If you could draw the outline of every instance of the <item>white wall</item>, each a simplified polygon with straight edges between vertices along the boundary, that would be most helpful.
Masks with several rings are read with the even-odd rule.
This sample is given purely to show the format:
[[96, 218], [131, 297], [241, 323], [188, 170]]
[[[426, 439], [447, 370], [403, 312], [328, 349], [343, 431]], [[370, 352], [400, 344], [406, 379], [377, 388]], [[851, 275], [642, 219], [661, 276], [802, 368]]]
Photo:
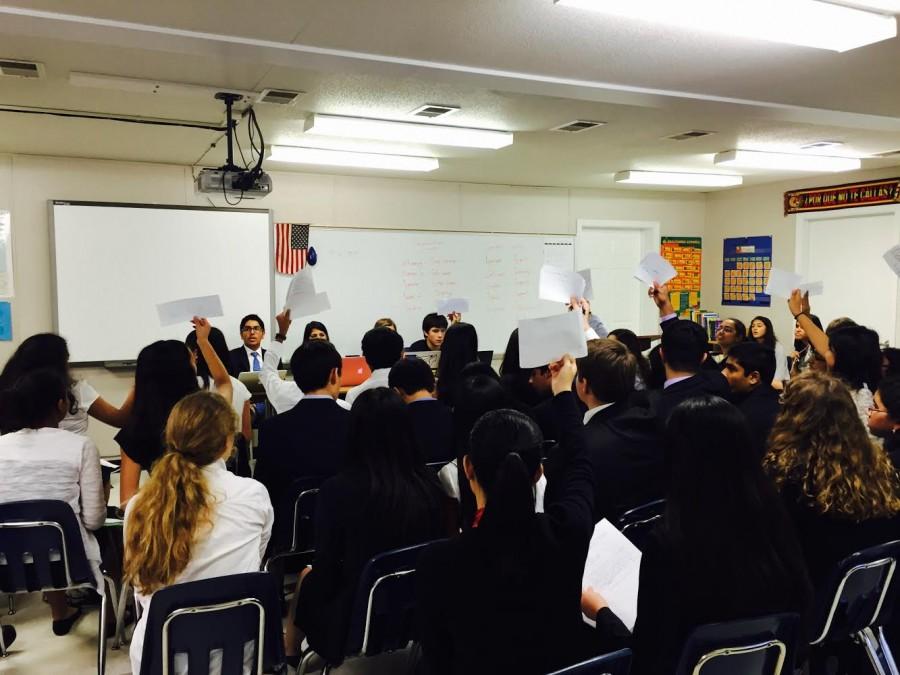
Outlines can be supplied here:
[[[567, 234], [575, 235], [577, 219], [616, 219], [660, 222], [662, 235], [704, 236], [706, 195], [622, 190], [596, 190], [503, 186], [293, 173], [273, 173], [274, 193], [263, 200], [248, 203], [252, 206], [273, 209], [275, 221], [308, 222], [323, 225], [388, 228]], [[0, 209], [11, 210], [16, 293], [12, 303], [14, 341], [0, 344], [0, 363], [6, 360], [23, 337], [52, 328], [48, 200], [61, 199], [193, 205], [208, 205], [210, 201], [194, 192], [190, 167], [79, 159], [0, 155]], [[77, 375], [86, 378], [111, 402], [121, 403], [130, 385], [131, 373], [89, 369]], [[116, 453], [112, 430], [92, 420], [91, 432], [105, 454]], [[221, 198], [213, 198], [214, 205], [223, 206]]]
[[[796, 215], [783, 216], [783, 192], [791, 190], [900, 176], [900, 166], [886, 169], [835, 174], [710, 193], [707, 200], [703, 257], [702, 295], [704, 309], [740, 319], [749, 327], [749, 321], [756, 315], [768, 316], [773, 322], [776, 334], [789, 352], [793, 339], [793, 320], [784, 300], [773, 298], [771, 308], [721, 306], [721, 276], [723, 252], [723, 239], [727, 237], [773, 235], [773, 265], [793, 271], [795, 263]], [[860, 261], [841, 261], [840, 264], [865, 264]], [[847, 308], [846, 313], [852, 316], [852, 308]], [[815, 313], [815, 297], [811, 306]], [[884, 264], [880, 260], [873, 264]]]

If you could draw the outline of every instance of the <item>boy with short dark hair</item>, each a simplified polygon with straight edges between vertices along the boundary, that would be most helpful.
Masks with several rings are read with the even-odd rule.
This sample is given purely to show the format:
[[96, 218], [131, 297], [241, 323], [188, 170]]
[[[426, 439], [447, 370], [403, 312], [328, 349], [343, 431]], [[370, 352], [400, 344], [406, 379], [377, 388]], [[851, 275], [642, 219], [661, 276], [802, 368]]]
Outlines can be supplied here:
[[388, 385], [397, 392], [407, 405], [412, 421], [417, 444], [426, 462], [450, 462], [454, 457], [452, 416], [448, 408], [441, 402], [434, 398], [435, 380], [430, 366], [419, 358], [406, 358], [400, 360], [390, 369]]
[[444, 336], [448, 328], [448, 321], [445, 316], [435, 313], [429, 313], [423, 318], [422, 325], [423, 338], [410, 345], [407, 351], [414, 352], [439, 351], [443, 342]]
[[351, 406], [358, 395], [369, 389], [380, 387], [388, 387], [388, 378], [391, 367], [403, 356], [403, 339], [397, 332], [386, 327], [381, 327], [367, 331], [363, 337], [361, 347], [363, 355], [372, 372], [370, 376], [363, 382], [350, 390], [345, 397], [345, 402]]
[[733, 401], [744, 414], [748, 421], [751, 431], [753, 444], [760, 457], [765, 456], [767, 440], [780, 409], [780, 393], [771, 386], [776, 370], [775, 353], [772, 348], [753, 342], [743, 342], [735, 345], [730, 349], [722, 371], [731, 389]]

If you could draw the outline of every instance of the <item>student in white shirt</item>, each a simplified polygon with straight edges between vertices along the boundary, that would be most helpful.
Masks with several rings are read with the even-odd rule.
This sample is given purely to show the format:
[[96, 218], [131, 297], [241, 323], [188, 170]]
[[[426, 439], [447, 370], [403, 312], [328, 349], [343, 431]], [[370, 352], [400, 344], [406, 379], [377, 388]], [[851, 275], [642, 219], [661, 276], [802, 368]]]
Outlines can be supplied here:
[[389, 386], [388, 381], [391, 367], [403, 356], [403, 339], [397, 332], [385, 327], [368, 330], [364, 335], [361, 346], [364, 357], [372, 372], [369, 378], [346, 393], [345, 401], [352, 407], [354, 401], [361, 393], [370, 389]]
[[121, 407], [116, 407], [101, 397], [93, 387], [85, 381], [72, 379], [69, 369], [69, 353], [65, 339], [53, 333], [41, 333], [31, 336], [22, 342], [7, 362], [0, 377], [0, 389], [11, 383], [23, 375], [39, 368], [48, 368], [54, 370], [69, 383], [66, 414], [59, 426], [63, 429], [83, 435], [87, 434], [89, 416], [117, 428], [122, 427], [127, 421], [133, 405], [133, 388]]
[[[234, 377], [230, 376], [232, 391], [231, 403], [238, 418], [236, 431], [242, 434], [249, 443], [251, 437], [251, 425], [252, 417], [250, 403], [251, 394], [244, 384]], [[210, 369], [198, 347], [196, 331], [192, 331], [185, 339], [185, 343], [193, 356], [198, 382], [203, 390], [216, 391], [216, 386], [211, 374]], [[212, 327], [208, 338], [211, 345], [224, 365], [229, 360], [229, 352], [224, 335], [218, 328]]]
[[[202, 391], [187, 396], [173, 407], [166, 426], [167, 452], [159, 459], [149, 480], [129, 504], [126, 511], [124, 577], [134, 585], [136, 599], [144, 611], [135, 628], [130, 650], [133, 672], [140, 672], [148, 611], [154, 591], [174, 584], [226, 575], [258, 571], [271, 533], [273, 510], [265, 488], [255, 480], [234, 475], [226, 470], [224, 460], [231, 454], [235, 416], [231, 406], [220, 396]], [[217, 672], [221, 664], [221, 653], [214, 649], [210, 661], [210, 672]], [[187, 673], [186, 659], [176, 655], [175, 672]], [[252, 650], [245, 649], [244, 673], [251, 672]]]
[[[293, 408], [303, 398], [304, 393], [294, 381], [287, 381], [282, 379], [278, 372], [278, 367], [281, 362], [283, 353], [283, 346], [292, 322], [290, 310], [285, 310], [275, 316], [278, 330], [265, 355], [262, 369], [259, 375], [259, 380], [265, 391], [267, 399], [278, 415]], [[337, 404], [349, 410], [349, 404], [338, 398]]]
[[[66, 416], [69, 403], [67, 381], [52, 369], [37, 369], [26, 374], [4, 388], [0, 396], [0, 402], [7, 424], [4, 435], [0, 439], [0, 503], [37, 499], [63, 500], [71, 506], [78, 520], [87, 557], [93, 570], [97, 589], [102, 592], [103, 584], [100, 572], [100, 549], [91, 531], [98, 529], [104, 524], [106, 508], [97, 447], [87, 437], [57, 428], [58, 423]], [[46, 592], [53, 620], [53, 632], [57, 635], [66, 635], [81, 614], [81, 609], [67, 607], [65, 591]]]

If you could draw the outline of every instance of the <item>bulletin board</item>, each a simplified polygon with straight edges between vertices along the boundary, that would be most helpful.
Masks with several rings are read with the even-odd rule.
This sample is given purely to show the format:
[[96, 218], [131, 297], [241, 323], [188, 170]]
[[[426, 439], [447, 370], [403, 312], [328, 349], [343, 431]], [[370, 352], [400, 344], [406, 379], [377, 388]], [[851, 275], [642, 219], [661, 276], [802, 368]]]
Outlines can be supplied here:
[[676, 312], [680, 313], [687, 309], [700, 307], [702, 254], [702, 239], [698, 237], [661, 237], [661, 254], [677, 270], [677, 276], [668, 283], [671, 302]]
[[739, 306], [770, 307], [771, 297], [764, 292], [772, 265], [772, 236], [726, 238], [724, 242], [723, 265], [722, 305]]

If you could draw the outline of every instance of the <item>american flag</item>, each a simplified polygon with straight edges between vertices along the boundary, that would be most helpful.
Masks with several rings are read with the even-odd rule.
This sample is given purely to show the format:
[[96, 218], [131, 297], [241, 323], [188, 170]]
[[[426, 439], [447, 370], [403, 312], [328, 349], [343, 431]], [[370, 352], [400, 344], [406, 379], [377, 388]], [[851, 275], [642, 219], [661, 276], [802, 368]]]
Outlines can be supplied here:
[[293, 275], [305, 266], [308, 246], [309, 246], [309, 224], [275, 223], [275, 268], [278, 273], [286, 275]]

